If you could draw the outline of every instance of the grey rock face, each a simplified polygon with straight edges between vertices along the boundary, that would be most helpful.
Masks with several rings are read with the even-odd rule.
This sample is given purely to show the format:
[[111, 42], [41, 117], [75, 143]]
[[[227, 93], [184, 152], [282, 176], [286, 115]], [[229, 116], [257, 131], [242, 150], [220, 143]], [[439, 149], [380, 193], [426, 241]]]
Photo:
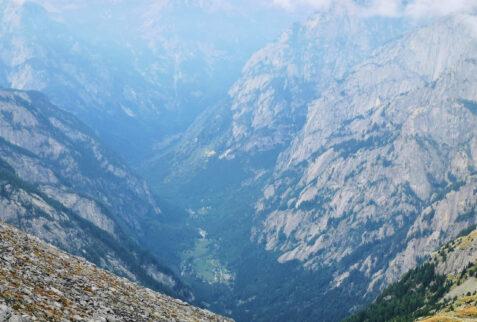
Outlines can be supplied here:
[[341, 81], [348, 73], [350, 68], [369, 56], [376, 47], [396, 37], [400, 34], [405, 26], [405, 21], [388, 22], [382, 23], [373, 18], [365, 19], [352, 14], [344, 2], [337, 1], [329, 11], [315, 14], [303, 24], [297, 24], [282, 34], [278, 41], [271, 43], [253, 55], [244, 68], [242, 75], [229, 92], [231, 100], [230, 107], [233, 114], [232, 133], [228, 149], [250, 152], [268, 150], [288, 143], [305, 123], [309, 102], [319, 97], [323, 91], [331, 85]]
[[477, 231], [474, 231], [469, 234], [452, 241], [441, 247], [438, 252], [434, 252], [431, 257], [431, 260], [437, 264], [437, 273], [445, 275], [456, 275], [460, 273], [470, 264], [474, 264], [477, 260]]
[[[326, 90], [320, 98], [309, 105], [306, 123], [290, 146], [280, 155], [272, 182], [264, 191], [264, 196], [256, 204], [257, 216], [263, 220], [254, 230], [254, 238], [268, 249], [282, 252], [279, 261], [299, 260], [310, 269], [343, 264], [337, 273], [332, 285], [338, 286], [356, 269], [372, 280], [368, 289], [396, 280], [404, 272], [416, 265], [418, 259], [428, 254], [440, 244], [474, 221], [475, 215], [464, 217], [466, 213], [474, 211], [476, 200], [475, 151], [477, 120], [473, 104], [477, 97], [475, 73], [477, 69], [475, 53], [477, 48], [476, 17], [463, 15], [444, 19], [387, 45], [377, 51], [373, 58], [353, 68], [343, 82]], [[299, 172], [299, 177], [286, 176], [289, 169]]]
[[244, 163], [248, 168], [243, 170], [256, 174], [269, 169], [255, 167], [248, 164], [254, 156], [272, 151], [284, 151], [306, 123], [309, 103], [320, 97], [323, 91], [334, 84], [340, 83], [352, 67], [371, 55], [374, 50], [384, 43], [398, 37], [407, 27], [407, 22], [403, 20], [382, 21], [374, 18], [363, 19], [352, 14], [347, 6], [339, 0], [329, 11], [315, 14], [302, 24], [296, 24], [281, 35], [277, 41], [271, 43], [254, 54], [244, 67], [242, 74], [229, 91], [228, 97], [200, 115], [172, 150], [148, 160], [143, 166], [143, 172], [152, 177], [150, 181], [158, 188], [164, 183], [168, 186], [170, 182], [179, 182], [170, 189], [187, 185], [191, 178], [215, 160]]
[[0, 228], [0, 320], [6, 321], [59, 320], [91, 321], [231, 321], [231, 320], [192, 306], [183, 302], [139, 286], [105, 271], [81, 258], [72, 256], [53, 247], [6, 224], [1, 223]]
[[44, 191], [56, 194], [63, 190], [62, 194], [67, 194], [68, 190], [83, 194], [107, 206], [110, 211], [116, 214], [118, 220], [124, 223], [132, 229], [138, 229], [138, 218], [158, 217], [160, 212], [145, 182], [134, 175], [120, 158], [100, 142], [85, 126], [72, 116], [51, 105], [45, 97], [36, 93], [0, 91], [0, 136], [2, 140], [0, 156], [11, 165], [22, 179], [45, 186]]

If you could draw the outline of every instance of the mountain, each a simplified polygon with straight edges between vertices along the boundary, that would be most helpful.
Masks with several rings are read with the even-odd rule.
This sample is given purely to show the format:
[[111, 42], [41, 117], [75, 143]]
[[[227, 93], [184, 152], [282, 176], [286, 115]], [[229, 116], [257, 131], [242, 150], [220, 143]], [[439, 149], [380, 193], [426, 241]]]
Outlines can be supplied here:
[[[97, 3], [98, 15], [123, 17], [99, 25], [90, 20], [71, 22], [37, 4], [20, 1], [0, 3], [0, 86], [43, 90], [61, 108], [76, 115], [96, 132], [89, 130], [73, 116], [56, 108], [37, 92], [0, 91], [0, 156], [5, 175], [3, 202], [9, 210], [0, 213], [11, 222], [78, 255], [82, 254], [104, 267], [145, 284], [150, 283], [192, 299], [189, 292], [171, 272], [157, 264], [155, 258], [175, 269], [207, 307], [242, 321], [259, 320], [339, 320], [368, 305], [387, 286], [418, 265], [440, 245], [454, 238], [462, 229], [476, 223], [477, 97], [476, 88], [477, 16], [458, 13], [420, 25], [403, 17], [382, 17], [356, 8], [371, 1], [334, 1], [329, 8], [292, 27], [251, 57], [226, 95], [221, 95], [237, 76], [241, 54], [230, 60], [234, 40], [225, 41], [226, 51], [209, 44], [214, 37], [203, 32], [211, 25], [196, 20], [205, 3], [201, 1], [159, 2], [159, 8], [135, 6], [131, 1]], [[157, 195], [161, 196], [160, 208], [149, 188], [98, 137], [140, 168]], [[412, 272], [410, 281], [426, 276], [440, 283], [443, 276], [430, 264]], [[121, 21], [146, 20], [139, 29]], [[67, 227], [75, 242], [63, 238]], [[177, 25], [185, 20], [197, 30]], [[221, 21], [225, 33], [229, 21]]]
[[465, 235], [447, 243], [436, 252], [422, 265], [408, 272], [397, 282], [387, 287], [374, 303], [364, 310], [344, 320], [347, 321], [394, 321], [403, 320], [438, 321], [444, 320], [448, 321], [473, 320], [477, 319], [477, 282], [475, 278], [477, 271], [476, 261], [477, 257], [476, 248], [477, 232], [474, 224], [458, 235]]
[[0, 320], [5, 321], [64, 320], [127, 321], [143, 321], [148, 320], [173, 321], [232, 321], [183, 302], [145, 288], [103, 270], [81, 258], [70, 255], [6, 224], [0, 223], [0, 247], [2, 251], [0, 259]]
[[[242, 74], [229, 91], [228, 97], [205, 112], [193, 123], [176, 147], [147, 161], [143, 167], [150, 173], [161, 170], [167, 174], [156, 175], [151, 179], [173, 180], [180, 179], [181, 185], [197, 172], [197, 167], [203, 167], [213, 157], [224, 159], [234, 159], [236, 153], [243, 153], [245, 159], [251, 154], [257, 154], [277, 150], [283, 150], [305, 123], [308, 104], [319, 96], [331, 84], [340, 82], [350, 68], [367, 57], [380, 45], [400, 35], [407, 27], [405, 19], [383, 20], [379, 18], [363, 19], [354, 15], [340, 2], [328, 11], [315, 14], [303, 24], [296, 24], [281, 35], [277, 41], [270, 44], [253, 55], [243, 69]], [[176, 166], [179, 162], [183, 167]]]
[[[138, 162], [148, 155], [152, 149], [161, 149], [174, 141], [203, 109], [223, 95], [239, 74], [242, 66], [252, 52], [274, 37], [277, 23], [262, 23], [268, 31], [254, 37], [250, 37], [254, 19], [237, 14], [220, 12], [210, 13], [200, 3], [185, 1], [151, 3], [144, 1], [80, 1], [69, 7], [64, 2], [44, 1], [3, 1], [0, 6], [0, 87], [27, 90], [36, 90], [45, 93], [55, 105], [74, 114], [116, 151], [131, 161]], [[222, 32], [217, 34], [214, 28], [220, 28]]]
[[[383, 281], [388, 283], [416, 264], [418, 259], [474, 221], [475, 193], [475, 117], [474, 102], [476, 95], [472, 70], [476, 68], [474, 55], [476, 44], [475, 16], [453, 16], [421, 29], [381, 48], [371, 59], [355, 67], [342, 83], [327, 90], [321, 98], [310, 104], [306, 124], [291, 145], [279, 157], [272, 184], [266, 187], [266, 193], [257, 204], [257, 215], [261, 221], [255, 232], [255, 238], [269, 249], [278, 249], [282, 252], [281, 261], [298, 259], [311, 268], [319, 267], [327, 263], [343, 263], [344, 267], [336, 271], [334, 283], [339, 286], [354, 269], [372, 279], [368, 291]], [[290, 170], [299, 172], [299, 179], [286, 173]], [[280, 233], [286, 234], [285, 242], [280, 241]]]
[[[0, 90], [1, 111], [0, 118], [1, 157], [11, 165], [21, 178], [29, 182], [40, 184], [45, 192], [60, 197], [73, 207], [82, 201], [69, 196], [68, 192], [72, 191], [78, 194], [83, 194], [102, 203], [115, 214], [123, 227], [132, 230], [138, 230], [140, 220], [144, 221], [147, 218], [157, 218], [161, 216], [161, 212], [144, 181], [134, 175], [125, 163], [110, 149], [99, 141], [92, 131], [70, 114], [62, 111], [50, 103], [46, 97], [37, 92], [29, 92]], [[78, 211], [86, 207], [77, 205]]]
[[[145, 137], [152, 137], [153, 129], [143, 123], [145, 119], [159, 120], [159, 107], [165, 105], [165, 90], [156, 89], [134, 66], [134, 62], [129, 52], [123, 49], [115, 42], [95, 43], [74, 34], [66, 24], [53, 18], [42, 6], [31, 2], [19, 3], [7, 1], [1, 3], [0, 14], [1, 32], [0, 36], [1, 62], [0, 86], [7, 88], [14, 88], [24, 90], [38, 90], [50, 96], [55, 105], [73, 113], [86, 123], [117, 150], [122, 147], [121, 151], [125, 153], [129, 150], [134, 150], [135, 142], [144, 142]], [[123, 136], [126, 131], [130, 137]], [[138, 134], [143, 140], [137, 139]], [[144, 135], [139, 135], [142, 130]]]
[[[177, 145], [144, 163], [141, 171], [160, 194], [187, 207], [191, 220], [201, 233], [192, 249], [183, 250], [182, 270], [184, 278], [210, 288], [209, 301], [216, 310], [228, 310], [239, 320], [260, 320], [264, 316], [277, 320], [334, 320], [341, 319], [372, 301], [384, 287], [418, 264], [439, 245], [455, 237], [459, 231], [475, 222], [476, 180], [476, 78], [477, 17], [459, 13], [407, 31], [411, 26], [398, 19], [358, 16], [337, 5], [328, 12], [315, 15], [302, 25], [295, 25], [279, 39], [254, 55], [226, 99], [205, 111], [191, 126]], [[220, 288], [229, 298], [210, 295]], [[250, 285], [250, 276], [254, 276], [254, 285]]]
[[170, 269], [162, 265], [150, 254], [138, 245], [142, 226], [149, 221], [159, 223], [162, 215], [144, 182], [134, 175], [119, 157], [97, 140], [90, 130], [70, 114], [55, 107], [40, 93], [0, 89], [0, 219], [28, 232], [73, 254], [84, 257], [98, 265], [130, 279], [190, 301], [194, 298], [191, 292], [175, 275]]

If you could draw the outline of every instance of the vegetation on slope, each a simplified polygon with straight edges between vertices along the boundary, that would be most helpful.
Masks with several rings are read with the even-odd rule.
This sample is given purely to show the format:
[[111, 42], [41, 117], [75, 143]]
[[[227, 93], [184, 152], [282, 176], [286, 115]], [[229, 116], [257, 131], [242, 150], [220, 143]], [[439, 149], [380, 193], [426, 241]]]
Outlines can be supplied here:
[[[477, 232], [474, 224], [460, 233], [457, 239], [446, 244], [442, 247], [424, 264], [404, 274], [401, 280], [387, 287], [374, 303], [364, 310], [344, 320], [348, 322], [369, 321], [413, 321], [418, 319], [429, 322], [434, 321], [457, 321], [462, 318], [469, 319], [477, 319], [477, 266], [473, 255], [477, 238]], [[450, 267], [454, 267], [460, 268], [456, 274], [440, 274], [439, 271]], [[462, 255], [459, 259], [458, 252], [466, 253], [470, 260], [462, 260]]]
[[409, 321], [428, 314], [432, 311], [440, 308], [439, 299], [449, 290], [450, 286], [444, 275], [437, 274], [433, 263], [427, 263], [406, 273], [400, 281], [389, 286], [383, 292], [372, 305], [365, 310], [345, 320], [346, 322], [369, 321]]

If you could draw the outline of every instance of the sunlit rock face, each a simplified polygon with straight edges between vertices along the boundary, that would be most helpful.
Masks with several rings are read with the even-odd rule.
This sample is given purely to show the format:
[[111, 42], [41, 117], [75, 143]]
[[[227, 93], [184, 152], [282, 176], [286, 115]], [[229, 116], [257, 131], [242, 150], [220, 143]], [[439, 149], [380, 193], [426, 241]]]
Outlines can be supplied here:
[[[364, 310], [344, 320], [348, 322], [375, 319], [380, 321], [403, 320], [423, 321], [458, 320], [464, 317], [470, 320], [476, 320], [476, 308], [477, 280], [475, 276], [477, 269], [476, 264], [477, 254], [475, 250], [477, 245], [475, 224], [468, 227], [459, 233], [457, 238], [452, 240], [437, 248], [425, 262], [404, 274], [399, 280], [388, 287], [381, 293], [371, 305]], [[407, 304], [404, 308], [400, 303], [412, 303], [415, 298], [420, 298], [416, 304]]]
[[337, 2], [330, 10], [314, 15], [302, 24], [296, 24], [282, 35], [277, 41], [270, 44], [253, 55], [244, 68], [241, 78], [236, 82], [229, 92], [232, 101], [230, 108], [233, 114], [233, 142], [237, 144], [236, 149], [248, 151], [270, 149], [278, 145], [287, 144], [304, 124], [309, 103], [320, 96], [324, 89], [337, 82], [341, 82], [351, 67], [368, 57], [375, 48], [384, 42], [392, 39], [401, 33], [404, 26], [399, 26], [397, 21], [383, 21], [373, 18], [364, 19], [353, 14], [343, 2]]
[[[356, 269], [372, 280], [370, 287], [390, 282], [415, 265], [419, 259], [475, 220], [474, 216], [464, 216], [475, 209], [476, 197], [475, 163], [476, 159], [476, 66], [477, 33], [475, 16], [459, 15], [443, 19], [382, 47], [369, 59], [353, 68], [343, 81], [327, 89], [320, 98], [309, 104], [305, 123], [293, 141], [279, 157], [271, 183], [264, 191], [264, 196], [257, 203], [257, 216], [261, 222], [254, 229], [254, 239], [268, 249], [281, 251], [280, 262], [297, 259], [311, 269], [343, 263], [334, 280], [339, 285], [342, 281], [341, 277]], [[289, 169], [300, 175], [286, 175]]]

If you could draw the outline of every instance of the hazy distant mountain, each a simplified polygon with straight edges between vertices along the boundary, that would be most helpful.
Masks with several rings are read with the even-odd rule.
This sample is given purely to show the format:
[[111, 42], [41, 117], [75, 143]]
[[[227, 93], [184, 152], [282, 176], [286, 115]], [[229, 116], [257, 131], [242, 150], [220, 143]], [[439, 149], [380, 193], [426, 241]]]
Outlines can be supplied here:
[[161, 212], [152, 198], [145, 182], [136, 177], [121, 160], [95, 138], [91, 131], [74, 117], [50, 104], [44, 96], [35, 92], [27, 92], [0, 90], [0, 218], [71, 253], [81, 256], [120, 275], [181, 298], [192, 300], [193, 296], [171, 270], [164, 266], [137, 244], [143, 223], [160, 222]]
[[281, 30], [281, 25], [263, 23], [263, 33], [254, 35], [252, 31], [256, 25], [252, 18], [239, 14], [207, 13], [207, 9], [192, 3], [166, 4], [162, 2], [109, 2], [83, 1], [67, 6], [61, 2], [56, 6], [67, 7], [58, 13], [54, 2], [43, 1], [45, 7], [37, 3], [17, 1], [5, 1], [0, 4], [0, 85], [7, 88], [42, 91], [49, 96], [54, 104], [73, 113], [94, 130], [97, 134], [117, 151], [130, 160], [138, 161], [151, 150], [163, 148], [176, 138], [202, 110], [223, 96], [236, 78], [248, 57]]
[[[207, 255], [223, 264], [222, 270], [235, 277], [229, 292], [242, 303], [230, 309], [242, 319], [268, 317], [299, 320], [305, 318], [336, 320], [374, 298], [383, 287], [417, 264], [421, 258], [474, 222], [475, 193], [476, 103], [475, 80], [477, 33], [475, 16], [459, 15], [443, 18], [425, 27], [411, 31], [397, 40], [395, 36], [403, 32], [398, 20], [350, 15], [336, 6], [328, 12], [314, 16], [302, 25], [296, 25], [279, 39], [254, 55], [224, 101], [204, 112], [189, 129], [178, 146], [144, 164], [144, 171], [156, 189], [167, 196], [181, 195], [198, 227], [207, 233]], [[245, 286], [244, 272], [251, 269], [240, 261], [237, 252], [244, 258], [251, 258], [270, 269], [254, 269], [256, 287]], [[183, 270], [195, 279], [202, 279], [204, 256], [185, 259]], [[239, 251], [251, 241], [269, 252], [270, 260], [252, 246], [247, 246], [248, 254]], [[296, 277], [281, 283], [278, 274]], [[270, 264], [274, 259], [283, 264], [281, 269]], [[265, 294], [274, 299], [267, 303], [259, 294]], [[289, 298], [280, 298], [281, 293], [287, 293]], [[295, 281], [315, 286], [309, 288]]]
[[[4, 1], [0, 13], [1, 32], [0, 37], [1, 54], [0, 83], [3, 87], [27, 90], [39, 90], [50, 96], [53, 102], [64, 109], [74, 113], [94, 128], [96, 132], [116, 148], [123, 146], [123, 153], [134, 148], [133, 142], [141, 132], [151, 134], [151, 129], [143, 124], [144, 118], [158, 119], [159, 107], [164, 106], [164, 90], [155, 89], [133, 66], [133, 61], [128, 57], [128, 53], [118, 46], [115, 53], [112, 40], [109, 44], [94, 44], [77, 36], [63, 23], [53, 20], [45, 9], [36, 4], [26, 2], [20, 6]], [[125, 136], [126, 131], [129, 137]]]

